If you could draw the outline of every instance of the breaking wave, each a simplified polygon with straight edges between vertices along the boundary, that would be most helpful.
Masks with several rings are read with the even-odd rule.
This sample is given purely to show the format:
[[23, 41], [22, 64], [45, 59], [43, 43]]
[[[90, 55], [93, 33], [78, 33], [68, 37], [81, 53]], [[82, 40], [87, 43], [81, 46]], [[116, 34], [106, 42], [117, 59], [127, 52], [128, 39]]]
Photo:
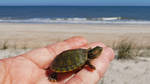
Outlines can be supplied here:
[[65, 23], [70, 24], [150, 24], [150, 21], [146, 21], [133, 19], [129, 18], [121, 17], [110, 17], [94, 18], [79, 18], [75, 17], [77, 18], [32, 18], [24, 19], [8, 18], [2, 18], [0, 19], [0, 23], [38, 23], [45, 24], [43, 23], [48, 24], [54, 23], [63, 24], [67, 24]]

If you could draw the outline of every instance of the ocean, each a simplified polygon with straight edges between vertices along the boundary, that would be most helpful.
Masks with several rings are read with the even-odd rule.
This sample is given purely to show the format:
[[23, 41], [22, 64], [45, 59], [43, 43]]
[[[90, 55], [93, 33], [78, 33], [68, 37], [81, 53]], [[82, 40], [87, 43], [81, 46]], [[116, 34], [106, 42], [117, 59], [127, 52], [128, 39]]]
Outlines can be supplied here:
[[33, 23], [50, 24], [54, 23], [63, 24], [104, 24], [150, 24], [150, 6], [0, 6], [0, 23]]

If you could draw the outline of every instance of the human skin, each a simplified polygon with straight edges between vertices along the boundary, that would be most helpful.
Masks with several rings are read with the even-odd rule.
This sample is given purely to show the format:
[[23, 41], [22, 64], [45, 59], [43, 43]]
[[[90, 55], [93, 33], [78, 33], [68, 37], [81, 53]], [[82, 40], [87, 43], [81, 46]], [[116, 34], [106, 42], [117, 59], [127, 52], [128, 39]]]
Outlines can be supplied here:
[[[88, 43], [86, 39], [82, 37], [77, 36], [68, 39], [64, 41], [49, 45], [45, 47], [33, 50], [21, 55], [0, 60], [0, 84], [95, 84], [102, 78], [108, 67], [110, 62], [111, 62], [114, 57], [114, 53], [112, 49], [108, 47], [106, 47], [103, 43], [99, 42]], [[50, 82], [46, 74], [45, 75], [46, 71], [45, 69], [50, 65], [52, 61], [57, 55], [65, 50], [79, 48], [92, 48], [96, 46], [100, 46], [103, 47], [103, 50], [100, 56], [92, 61], [92, 63], [96, 68], [96, 70], [92, 71], [88, 71], [88, 70], [84, 68], [80, 71], [77, 73], [71, 78], [66, 81], [64, 80], [57, 82]]]

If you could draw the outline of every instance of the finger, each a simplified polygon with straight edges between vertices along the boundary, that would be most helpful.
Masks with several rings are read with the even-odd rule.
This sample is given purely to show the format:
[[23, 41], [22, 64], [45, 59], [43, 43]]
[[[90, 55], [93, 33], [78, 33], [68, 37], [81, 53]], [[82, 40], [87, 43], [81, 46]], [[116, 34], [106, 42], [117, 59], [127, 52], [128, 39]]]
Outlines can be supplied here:
[[92, 43], [91, 43], [87, 45], [80, 47], [83, 48], [88, 49], [89, 48], [93, 48], [97, 46], [99, 46], [105, 48], [107, 46], [105, 45], [101, 42], [94, 42]]
[[98, 82], [98, 80], [100, 80], [105, 72], [106, 72], [106, 68], [107, 69], [110, 62], [114, 57], [114, 54], [112, 49], [111, 48], [107, 48], [106, 46], [101, 43], [94, 43], [90, 44], [91, 45], [85, 47], [85, 48], [98, 46], [102, 46], [103, 48], [103, 50], [101, 54], [98, 58], [93, 60], [92, 62], [92, 66], [93, 64], [96, 68], [97, 69], [91, 72], [85, 69], [83, 69], [79, 72], [72, 78], [68, 81], [67, 80], [67, 84], [94, 84]]
[[41, 68], [46, 68], [54, 58], [54, 57], [60, 53], [61, 52], [65, 50], [68, 50], [69, 49], [81, 47], [81, 46], [86, 45], [87, 41], [82, 37], [78, 37], [80, 36], [76, 37], [73, 37], [64, 41], [50, 45], [44, 48], [41, 48], [33, 50], [27, 53], [22, 55], [23, 56], [30, 60], [40, 67]]

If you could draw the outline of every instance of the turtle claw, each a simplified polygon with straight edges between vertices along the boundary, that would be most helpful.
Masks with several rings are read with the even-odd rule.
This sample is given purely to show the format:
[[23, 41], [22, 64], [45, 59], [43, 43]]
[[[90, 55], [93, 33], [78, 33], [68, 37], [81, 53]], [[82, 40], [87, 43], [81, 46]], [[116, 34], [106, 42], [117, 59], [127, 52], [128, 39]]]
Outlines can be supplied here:
[[93, 70], [97, 69], [96, 68], [95, 66], [91, 64], [89, 60], [85, 63]]
[[49, 78], [48, 79], [52, 82], [56, 82], [57, 80], [57, 73], [53, 72], [55, 73], [50, 74]]
[[48, 79], [52, 82], [56, 82], [56, 79], [49, 77]]

